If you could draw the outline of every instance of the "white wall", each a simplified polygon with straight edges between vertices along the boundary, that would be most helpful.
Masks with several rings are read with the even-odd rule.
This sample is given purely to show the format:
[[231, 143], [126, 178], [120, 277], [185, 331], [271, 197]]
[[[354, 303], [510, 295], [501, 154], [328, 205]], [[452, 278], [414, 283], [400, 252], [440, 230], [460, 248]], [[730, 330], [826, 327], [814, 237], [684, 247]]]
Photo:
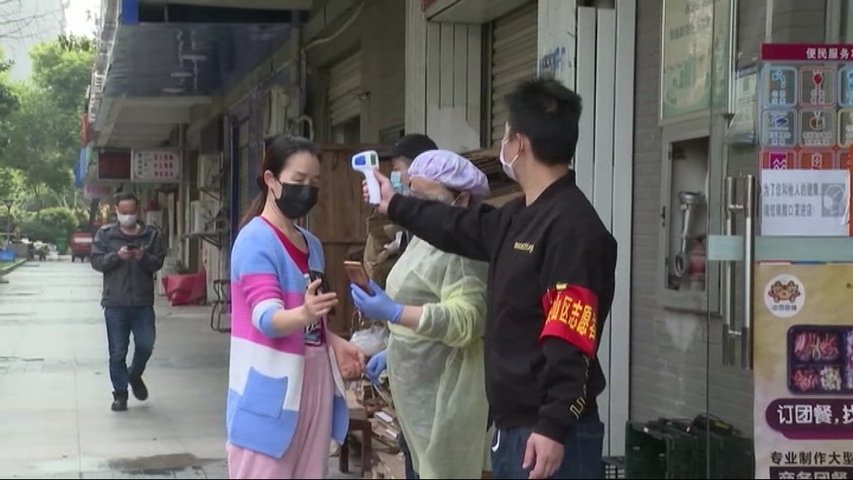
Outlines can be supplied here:
[[405, 103], [406, 107], [405, 128], [406, 133], [426, 133], [442, 148], [461, 152], [479, 149], [481, 145], [480, 128], [481, 120], [482, 26], [444, 23], [427, 23], [419, 1], [407, 1], [406, 28]]
[[[577, 7], [577, 17], [568, 22], [565, 17], [576, 13], [561, 2], [553, 0], [540, 0], [540, 24], [545, 23], [544, 31], [540, 30], [539, 72], [548, 71], [581, 94], [583, 105], [575, 163], [578, 185], [591, 200], [601, 218], [618, 243], [615, 292], [611, 312], [601, 336], [599, 359], [608, 381], [608, 387], [599, 398], [599, 408], [606, 427], [604, 449], [605, 455], [623, 455], [625, 445], [624, 426], [629, 414], [631, 303], [631, 227], [632, 211], [631, 198], [625, 198], [624, 192], [631, 190], [633, 179], [633, 124], [632, 115], [634, 99], [633, 83], [634, 39], [636, 0], [618, 0], [615, 8]], [[567, 24], [577, 27], [573, 32], [559, 26]]]

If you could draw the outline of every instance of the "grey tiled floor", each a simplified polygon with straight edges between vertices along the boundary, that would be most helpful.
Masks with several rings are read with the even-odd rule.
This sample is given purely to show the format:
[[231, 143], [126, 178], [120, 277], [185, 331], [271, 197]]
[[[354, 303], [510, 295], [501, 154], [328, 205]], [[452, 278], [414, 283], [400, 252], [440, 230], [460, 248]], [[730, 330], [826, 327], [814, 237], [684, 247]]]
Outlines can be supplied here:
[[[158, 303], [157, 344], [145, 378], [152, 396], [144, 404], [131, 399], [129, 412], [114, 413], [109, 410], [111, 388], [108, 376], [106, 338], [102, 312], [98, 304], [102, 280], [88, 265], [66, 261], [23, 266], [8, 276], [9, 283], [0, 285], [0, 478], [225, 478], [223, 413], [227, 380], [228, 336], [211, 331], [208, 326], [209, 307], [172, 307]], [[349, 478], [336, 472], [336, 459], [330, 459], [332, 478]]]

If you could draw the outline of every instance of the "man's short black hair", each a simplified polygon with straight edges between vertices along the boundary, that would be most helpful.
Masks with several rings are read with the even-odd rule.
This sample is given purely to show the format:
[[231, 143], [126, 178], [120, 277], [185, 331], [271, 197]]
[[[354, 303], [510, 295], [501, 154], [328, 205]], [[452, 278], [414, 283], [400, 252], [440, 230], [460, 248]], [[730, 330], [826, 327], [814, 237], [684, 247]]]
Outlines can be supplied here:
[[389, 149], [379, 152], [380, 159], [390, 159], [402, 157], [406, 159], [410, 163], [419, 155], [427, 151], [438, 150], [436, 143], [429, 137], [423, 134], [408, 134], [401, 138], [394, 146]]
[[137, 197], [133, 193], [127, 192], [123, 192], [116, 194], [115, 198], [116, 206], [121, 202], [130, 200], [134, 201], [136, 207], [140, 206], [139, 205], [139, 201]]
[[523, 82], [511, 93], [505, 99], [509, 112], [508, 124], [511, 134], [519, 133], [528, 137], [535, 157], [541, 162], [549, 165], [570, 164], [575, 153], [578, 137], [578, 126], [582, 108], [580, 96], [553, 78], [541, 77]]

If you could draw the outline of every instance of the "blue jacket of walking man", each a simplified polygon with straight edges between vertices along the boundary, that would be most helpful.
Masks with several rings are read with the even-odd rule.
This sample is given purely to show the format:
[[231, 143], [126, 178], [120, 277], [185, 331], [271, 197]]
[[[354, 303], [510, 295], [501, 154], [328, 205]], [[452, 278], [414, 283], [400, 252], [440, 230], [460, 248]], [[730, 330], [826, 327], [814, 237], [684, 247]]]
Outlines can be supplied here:
[[[113, 386], [112, 411], [127, 411], [128, 385], [138, 400], [143, 401], [148, 398], [148, 390], [142, 378], [146, 365], [152, 353], [155, 340], [154, 286], [154, 274], [162, 268], [166, 251], [164, 240], [159, 229], [152, 225], [146, 225], [139, 218], [139, 201], [132, 193], [120, 193], [116, 199], [117, 222], [101, 227], [96, 234], [93, 243], [91, 262], [94, 269], [103, 273], [103, 291], [101, 304], [104, 308], [108, 341], [110, 378]], [[134, 340], [134, 355], [129, 370], [126, 361], [131, 332]]]

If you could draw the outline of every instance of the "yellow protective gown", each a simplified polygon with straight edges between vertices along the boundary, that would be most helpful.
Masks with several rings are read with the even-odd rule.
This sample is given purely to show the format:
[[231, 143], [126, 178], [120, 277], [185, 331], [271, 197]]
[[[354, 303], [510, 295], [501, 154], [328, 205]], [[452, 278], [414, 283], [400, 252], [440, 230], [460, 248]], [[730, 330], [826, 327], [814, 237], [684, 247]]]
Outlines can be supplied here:
[[386, 292], [394, 301], [404, 305], [423, 306], [424, 310], [417, 331], [391, 324], [387, 352], [387, 361], [390, 386], [400, 426], [412, 455], [413, 465], [421, 478], [480, 478], [484, 465], [484, 453], [488, 447], [487, 419], [488, 409], [485, 391], [483, 339], [486, 309], [486, 292], [487, 264], [440, 251], [421, 239], [414, 238], [388, 275]]

